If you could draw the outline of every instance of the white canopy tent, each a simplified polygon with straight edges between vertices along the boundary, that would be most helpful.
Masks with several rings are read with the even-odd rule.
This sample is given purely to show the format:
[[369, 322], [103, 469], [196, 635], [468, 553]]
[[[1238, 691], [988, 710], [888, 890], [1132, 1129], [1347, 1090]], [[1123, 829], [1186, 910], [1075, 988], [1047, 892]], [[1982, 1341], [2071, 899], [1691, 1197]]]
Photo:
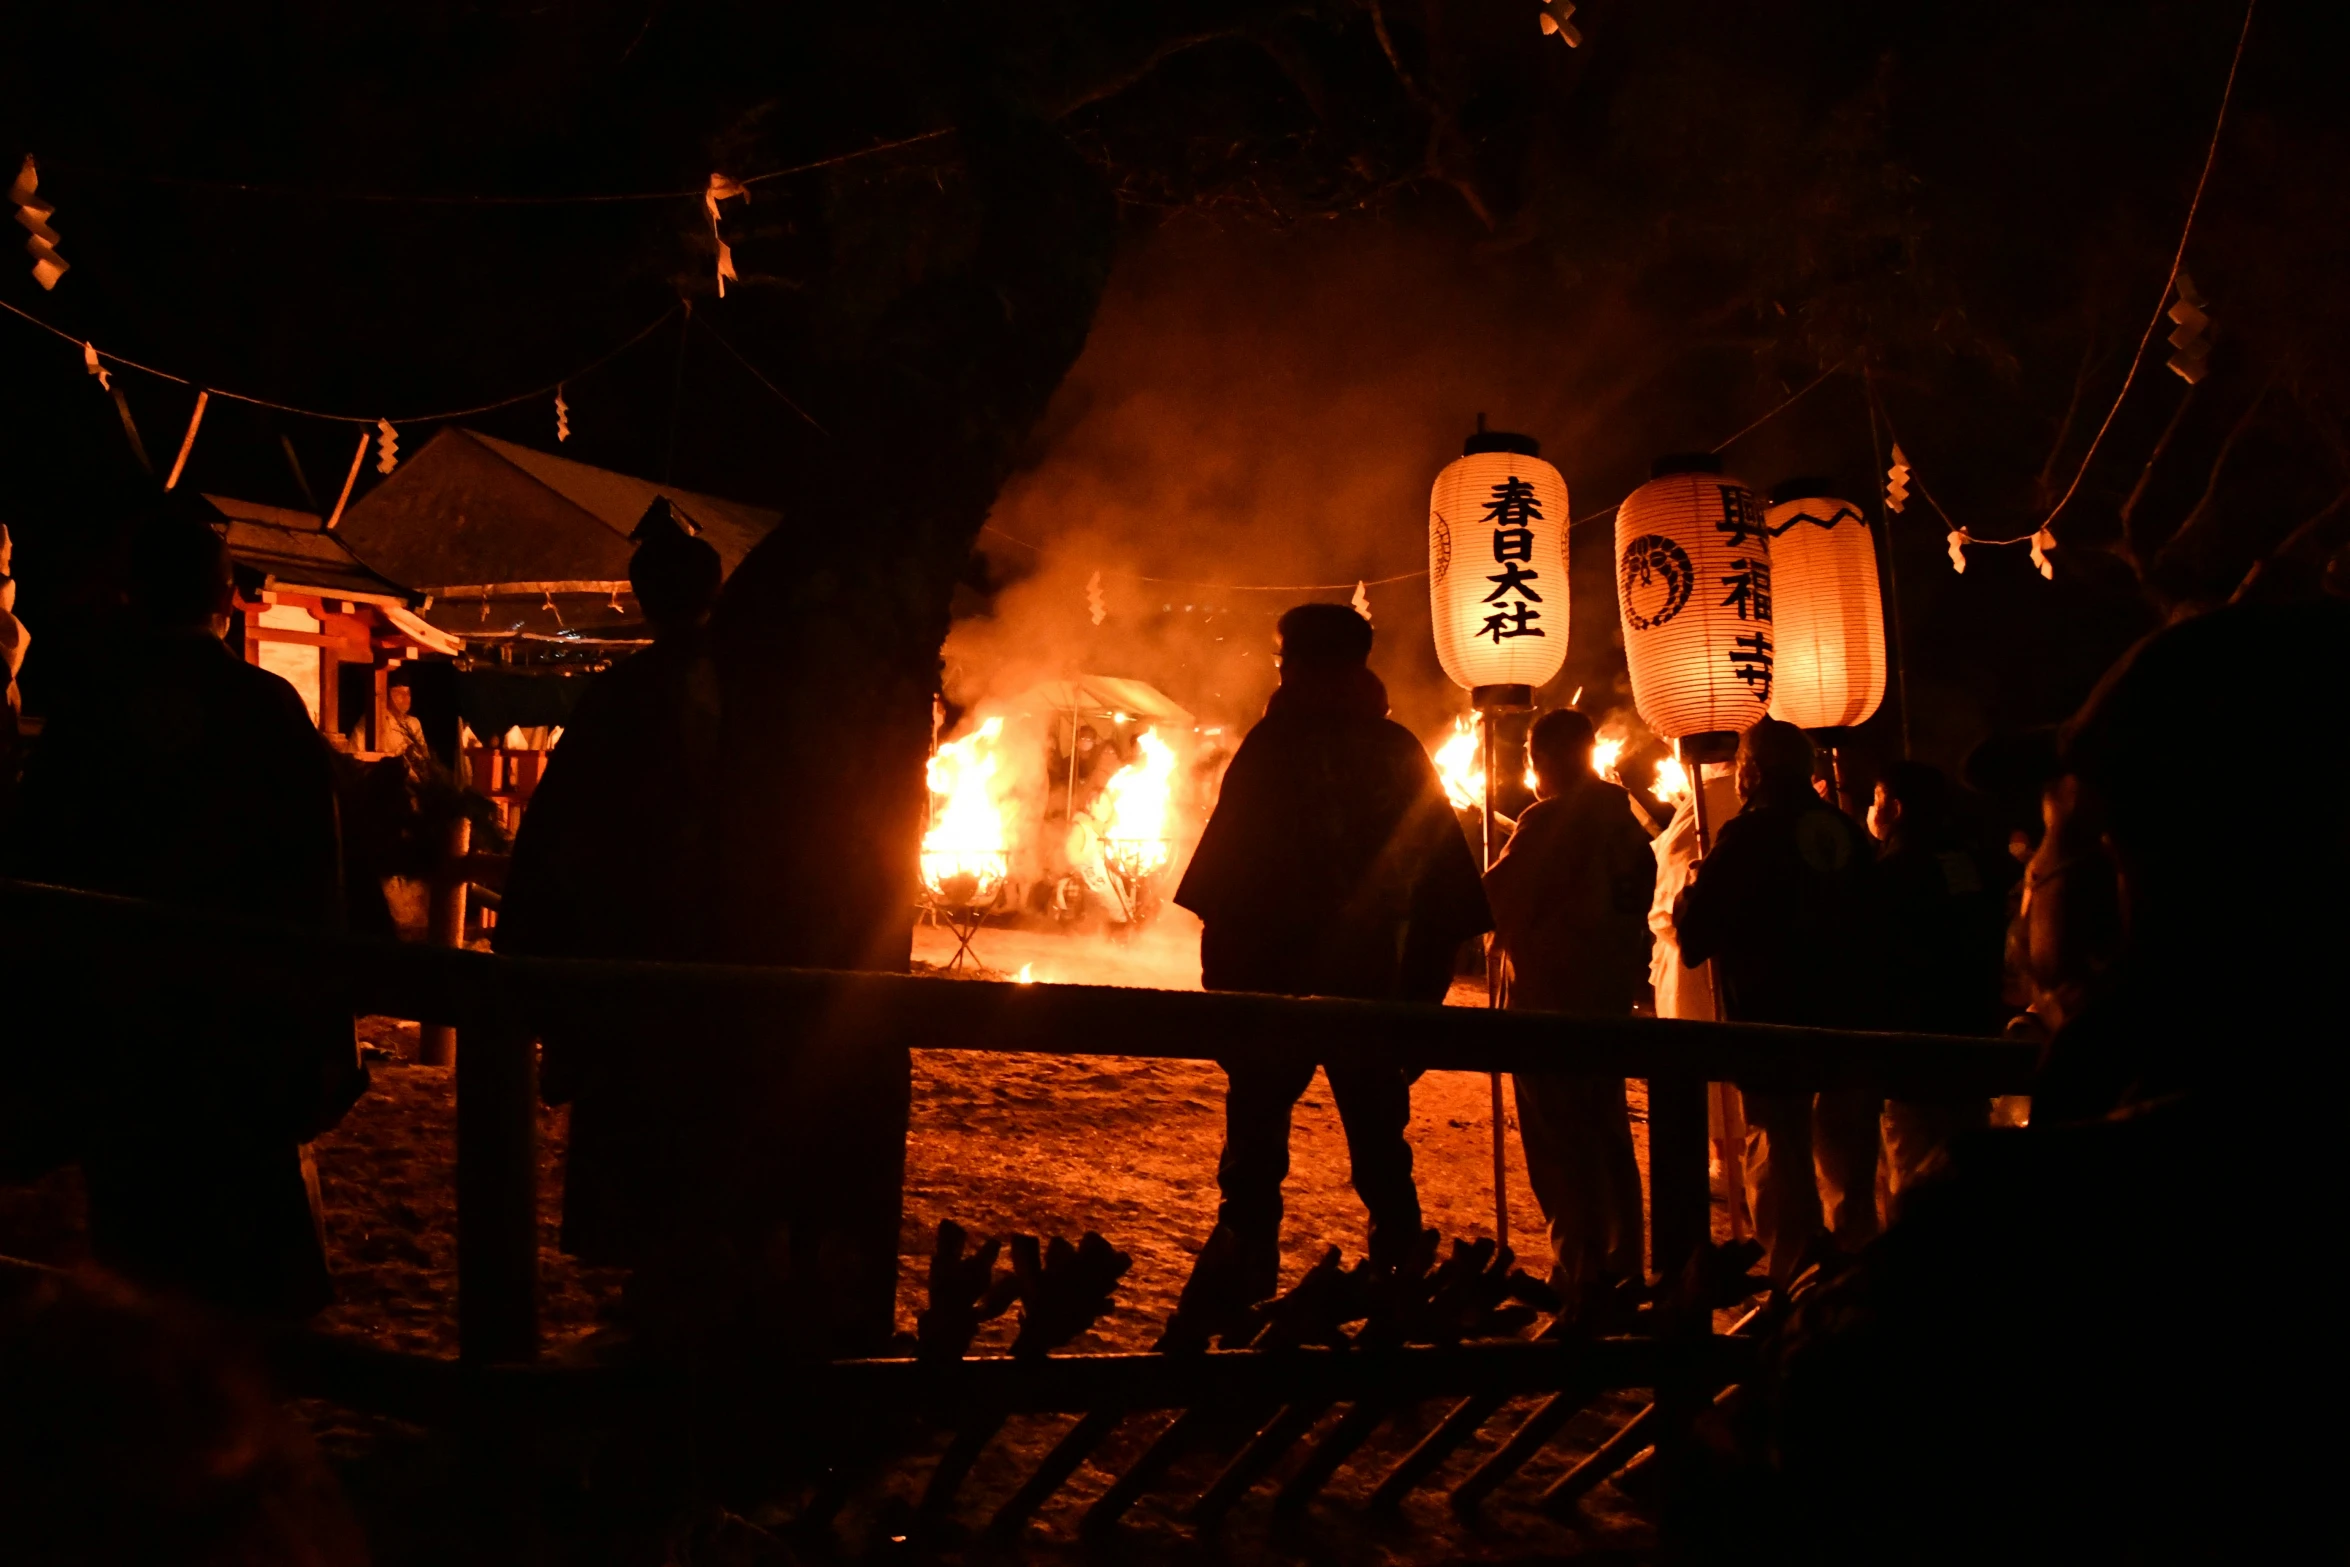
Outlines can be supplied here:
[[1031, 688], [1011, 704], [1012, 711], [1024, 717], [1065, 716], [1077, 718], [1100, 717], [1151, 725], [1187, 728], [1195, 726], [1195, 716], [1147, 682], [1123, 677], [1078, 674], [1067, 679], [1045, 682]]

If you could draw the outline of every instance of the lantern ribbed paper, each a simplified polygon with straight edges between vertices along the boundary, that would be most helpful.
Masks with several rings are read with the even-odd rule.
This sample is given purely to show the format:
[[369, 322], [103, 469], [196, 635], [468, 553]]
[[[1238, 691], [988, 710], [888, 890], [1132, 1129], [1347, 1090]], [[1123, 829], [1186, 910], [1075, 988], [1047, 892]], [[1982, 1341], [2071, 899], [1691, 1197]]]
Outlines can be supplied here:
[[1776, 643], [1771, 716], [1807, 729], [1856, 726], [1873, 715], [1884, 697], [1887, 669], [1883, 610], [1872, 533], [1857, 507], [1840, 499], [1814, 495], [1789, 499], [1769, 509]]
[[1742, 483], [1713, 471], [1670, 471], [1690, 459], [1660, 461], [1661, 475], [1635, 490], [1617, 510], [1617, 591], [1634, 702], [1644, 721], [1659, 735], [1675, 739], [1711, 731], [1741, 731], [1769, 712], [1775, 655], [1770, 547], [1763, 502]]
[[1566, 656], [1569, 627], [1567, 567], [1568, 490], [1558, 471], [1537, 456], [1530, 438], [1493, 433], [1470, 438], [1468, 454], [1445, 466], [1432, 488], [1429, 520], [1431, 605], [1435, 645], [1446, 674], [1462, 687], [1541, 686], [1558, 674]]

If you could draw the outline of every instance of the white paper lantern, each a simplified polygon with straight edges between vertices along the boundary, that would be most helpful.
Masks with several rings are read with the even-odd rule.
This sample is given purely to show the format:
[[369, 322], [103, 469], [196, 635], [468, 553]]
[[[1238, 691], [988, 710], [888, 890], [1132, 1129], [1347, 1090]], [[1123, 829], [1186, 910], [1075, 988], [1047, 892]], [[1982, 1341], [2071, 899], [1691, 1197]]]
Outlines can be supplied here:
[[1782, 485], [1779, 502], [1769, 509], [1776, 643], [1771, 716], [1809, 730], [1860, 725], [1876, 712], [1884, 695], [1887, 673], [1884, 617], [1873, 538], [1865, 518], [1853, 503], [1816, 493], [1792, 494]]
[[1482, 431], [1465, 442], [1463, 456], [1444, 467], [1432, 488], [1429, 519], [1431, 608], [1435, 643], [1445, 673], [1464, 688], [1539, 687], [1558, 675], [1567, 654], [1570, 607], [1567, 574], [1568, 489], [1557, 469], [1539, 458], [1537, 442], [1519, 435]]
[[1770, 711], [1775, 657], [1770, 543], [1762, 500], [1740, 481], [1722, 476], [1714, 458], [1660, 458], [1656, 476], [1626, 499], [1616, 512], [1617, 584], [1625, 647], [1635, 705], [1650, 729], [1667, 738], [1745, 729]]

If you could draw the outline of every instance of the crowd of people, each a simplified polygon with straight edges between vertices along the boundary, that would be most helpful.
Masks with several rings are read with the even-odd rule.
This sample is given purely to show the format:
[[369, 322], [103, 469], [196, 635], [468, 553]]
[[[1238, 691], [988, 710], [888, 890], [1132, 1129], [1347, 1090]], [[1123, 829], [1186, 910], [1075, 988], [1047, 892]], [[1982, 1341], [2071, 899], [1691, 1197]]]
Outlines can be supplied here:
[[[2350, 643], [2350, 608], [2316, 603], [2225, 608], [2156, 633], [2116, 666], [2031, 776], [2044, 827], [2022, 865], [1969, 832], [1951, 780], [1921, 763], [1886, 768], [1862, 823], [1837, 805], [1803, 732], [1766, 718], [1738, 736], [1734, 814], [1701, 834], [1696, 791], [1647, 845], [1622, 790], [1592, 774], [1590, 722], [1570, 710], [1542, 715], [1527, 748], [1540, 788], [1481, 889], [1438, 782], [1365, 666], [1371, 631], [1343, 609], [1310, 605], [1283, 618], [1282, 690], [1241, 749], [1179, 900], [1203, 917], [1203, 976], [1209, 987], [1425, 1000], [1442, 995], [1451, 946], [1487, 928], [1509, 1006], [1614, 1017], [1647, 1003], [1669, 1017], [1983, 1035], [2007, 1031], [2044, 1042], [2026, 1126], [1992, 1129], [1985, 1099], [1885, 1101], [1856, 1091], [1741, 1093], [1746, 1194], [1773, 1282], [1798, 1288], [1726, 1430], [1680, 1471], [1690, 1559], [1876, 1561], [2277, 1559], [2340, 1533], [2317, 1515], [2324, 1442], [2287, 1436], [2293, 1407], [2331, 1407], [2340, 1365], [2304, 1272], [2324, 1249], [2340, 1025], [2328, 985], [2345, 945], [2344, 704], [2332, 669]], [[1519, 1074], [1515, 1097], [1529, 1172], [1549, 1226], [1554, 1277], [1570, 1301], [1642, 1274], [1641, 1198], [1623, 1082], [1564, 1072]], [[1276, 1258], [1288, 1110], [1311, 1075], [1232, 1059], [1219, 1225], [1233, 1240], [1202, 1255], [1246, 1257], [1245, 1296]], [[1414, 1223], [1405, 1074], [1344, 1066], [1330, 1074], [1377, 1256]], [[2283, 853], [2252, 835], [2230, 752], [2195, 739], [2224, 720], [2255, 734], [2299, 736], [2322, 790]]]
[[[1526, 740], [1536, 795], [1482, 880], [1425, 751], [1386, 715], [1385, 692], [1367, 666], [1372, 628], [1349, 608], [1308, 604], [1281, 620], [1281, 689], [1237, 756], [1177, 900], [1202, 917], [1202, 976], [1208, 988], [1430, 1001], [1444, 997], [1461, 943], [1490, 930], [1495, 990], [1513, 1008], [1598, 1018], [1646, 1014], [1839, 1028], [1997, 1035], [2013, 1011], [2005, 965], [2016, 862], [1970, 834], [1950, 779], [1926, 763], [1898, 762], [1877, 781], [1865, 828], [1839, 807], [1812, 741], [1792, 725], [1765, 719], [1740, 736], [1733, 772], [1738, 808], [1700, 845], [1694, 788], [1653, 842], [1624, 787], [1594, 772], [1595, 726], [1572, 708], [1542, 713]], [[1740, 1094], [1747, 1202], [1774, 1278], [1787, 1279], [1824, 1234], [1851, 1251], [1879, 1233], [1882, 1184], [1896, 1201], [1958, 1133], [1989, 1123], [1989, 1101], [1909, 1102], [1838, 1090]], [[1550, 1231], [1553, 1283], [1573, 1294], [1643, 1277], [1643, 1197], [1624, 1081], [1536, 1071], [1516, 1076], [1514, 1102], [1529, 1175]], [[1289, 1112], [1312, 1071], [1232, 1061], [1220, 1220], [1250, 1259], [1246, 1289], [1266, 1285], [1275, 1256]], [[1378, 1257], [1416, 1231], [1419, 1211], [1410, 1178], [1408, 1087], [1393, 1071], [1341, 1065], [1329, 1071]]]
[[[1654, 840], [1621, 787], [1594, 774], [1592, 722], [1572, 709], [1543, 713], [1527, 738], [1536, 794], [1492, 866], [1480, 869], [1424, 747], [1389, 717], [1366, 620], [1341, 605], [1301, 605], [1280, 620], [1280, 687], [1237, 753], [1175, 900], [1201, 916], [1201, 979], [1211, 989], [1433, 1002], [1445, 997], [1465, 944], [1489, 933], [1493, 983], [1509, 1007], [1584, 1017], [1660, 1016], [2044, 1039], [2028, 1128], [1994, 1130], [1985, 1099], [1891, 1100], [1853, 1091], [1739, 1093], [1744, 1191], [1772, 1280], [1814, 1284], [1767, 1350], [1726, 1486], [1762, 1487], [1752, 1513], [1844, 1540], [1850, 1560], [1932, 1508], [1956, 1509], [1948, 1539], [1988, 1547], [1999, 1527], [1966, 1487], [2002, 1487], [2071, 1521], [2152, 1542], [2220, 1527], [2197, 1482], [2255, 1483], [2245, 1447], [2149, 1443], [2167, 1418], [2224, 1423], [2303, 1367], [2331, 1387], [2305, 1291], [2262, 1283], [2311, 1249], [2334, 1071], [2322, 988], [2343, 948], [2344, 825], [2335, 799], [2302, 812], [2289, 854], [2252, 840], [2226, 755], [2180, 738], [2221, 718], [2304, 741], [2312, 779], [2334, 787], [2349, 726], [2330, 671], [2350, 641], [2343, 605], [2225, 609], [2161, 632], [2124, 659], [2049, 753], [2028, 865], [1986, 841], [1949, 777], [1913, 761], [1884, 769], [1861, 821], [1844, 808], [1805, 733], [1766, 719], [1737, 737], [1734, 811], [1698, 812], [1705, 771]], [[77, 1015], [13, 1035], [0, 1108], [0, 1176], [81, 1164], [97, 1259], [134, 1284], [261, 1320], [301, 1320], [329, 1297], [309, 1145], [365, 1088], [347, 1009], [296, 982], [264, 994], [104, 983], [114, 953], [89, 953]], [[50, 725], [26, 774], [7, 859], [9, 874], [216, 913], [338, 929], [349, 910], [331, 759], [290, 686], [228, 652], [229, 560], [211, 529], [160, 519], [136, 540], [129, 602], [143, 629]], [[587, 1028], [544, 1041], [546, 1097], [573, 1107], [562, 1241], [582, 1257], [635, 1269], [646, 1323], [707, 1300], [713, 1249], [826, 1283], [843, 1315], [802, 1324], [819, 1341], [891, 1313], [895, 1260], [856, 1252], [894, 1178], [890, 1150], [835, 1145], [810, 1115], [755, 1156], [705, 1137], [711, 1098], [641, 1038]], [[654, 643], [594, 681], [517, 842], [498, 939], [505, 951], [639, 958], [703, 953], [695, 886], [716, 846], [689, 803], [719, 768], [708, 622], [720, 575], [708, 545], [649, 517], [631, 573]], [[1561, 1292], [1570, 1302], [1644, 1278], [1643, 1198], [1625, 1082], [1562, 1068], [1518, 1074], [1517, 1122]], [[1291, 1116], [1316, 1063], [1232, 1054], [1215, 1252], [1240, 1303], [1275, 1292]], [[1410, 1073], [1343, 1058], [1325, 1062], [1377, 1264], [1410, 1256], [1423, 1234], [1409, 1141]], [[2018, 1431], [2017, 1400], [2074, 1422]], [[790, 1256], [758, 1261], [759, 1238], [779, 1236]]]

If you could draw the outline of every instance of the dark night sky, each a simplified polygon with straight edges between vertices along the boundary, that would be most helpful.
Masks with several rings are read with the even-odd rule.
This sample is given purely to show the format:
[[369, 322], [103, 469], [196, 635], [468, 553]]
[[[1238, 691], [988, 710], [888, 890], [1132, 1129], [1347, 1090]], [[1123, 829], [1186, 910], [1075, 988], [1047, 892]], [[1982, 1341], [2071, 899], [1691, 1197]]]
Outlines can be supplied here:
[[[1752, 481], [1827, 472], [1857, 496], [1874, 487], [1864, 363], [1923, 478], [1956, 517], [1992, 537], [2027, 532], [2105, 410], [2161, 287], [2243, 13], [2235, 4], [1922, 6], [1591, 3], [1578, 52], [1538, 34], [1532, 6], [1429, 5], [1398, 19], [1391, 63], [1360, 10], [1163, 4], [1128, 7], [784, 8], [610, 3], [560, 6], [73, 5], [21, 18], [0, 86], [1, 155], [37, 154], [72, 271], [53, 294], [0, 265], [0, 297], [100, 346], [236, 389], [367, 416], [476, 404], [564, 377], [689, 299], [694, 305], [568, 388], [575, 457], [786, 507], [830, 438], [810, 425], [855, 419], [838, 389], [892, 352], [871, 326], [954, 258], [971, 214], [956, 136], [761, 187], [725, 212], [744, 282], [716, 300], [699, 200], [520, 205], [347, 198], [680, 190], [948, 125], [1004, 106], [1054, 119], [1123, 200], [1119, 260], [1089, 348], [1055, 399], [997, 513], [1014, 534], [1114, 544], [1130, 569], [1219, 580], [1331, 580], [1413, 567], [1427, 480], [1477, 411], [1541, 434], [1586, 511], [1631, 487], [1656, 451], [1712, 444], [1833, 363], [1848, 368], [1730, 454]], [[2118, 646], [2166, 613], [2215, 599], [2343, 486], [2341, 122], [2303, 16], [2279, 4], [2258, 15], [2190, 266], [2224, 325], [2220, 349], [2124, 541], [2119, 509], [2184, 391], [2154, 353], [2072, 511], [2052, 585], [2017, 550], [1979, 551], [1963, 580], [1947, 570], [1939, 521], [1914, 508], [1894, 528], [1919, 748], [1948, 759], [1988, 728], [2059, 717]], [[92, 561], [141, 493], [110, 409], [67, 342], [0, 318], [10, 500], [28, 623], [69, 646]], [[329, 505], [354, 429], [214, 400], [188, 483], [299, 505], [281, 436]], [[1608, 676], [1611, 614], [1600, 525], [1578, 538], [1575, 683]], [[149, 446], [168, 464], [192, 394], [131, 372], [120, 375]], [[543, 397], [465, 423], [551, 448], [553, 409]], [[2314, 567], [2345, 531], [2322, 523], [2295, 547]], [[991, 546], [997, 581], [1031, 568]]]

